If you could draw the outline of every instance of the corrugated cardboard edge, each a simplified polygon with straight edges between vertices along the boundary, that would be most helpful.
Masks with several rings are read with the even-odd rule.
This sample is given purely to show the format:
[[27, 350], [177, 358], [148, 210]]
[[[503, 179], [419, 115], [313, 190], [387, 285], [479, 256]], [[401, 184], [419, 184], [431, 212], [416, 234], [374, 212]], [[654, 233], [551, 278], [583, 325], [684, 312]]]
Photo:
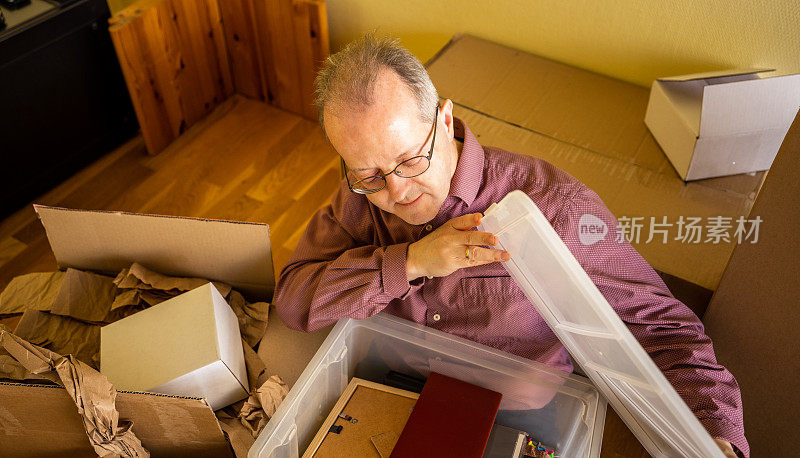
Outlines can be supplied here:
[[776, 70], [773, 68], [751, 68], [747, 69], [732, 69], [719, 71], [705, 72], [691, 74], [657, 78], [656, 81], [684, 82], [701, 79], [709, 79], [721, 77], [743, 75], [759, 73], [772, 72]]
[[[128, 390], [121, 390], [117, 389], [116, 392], [121, 393], [136, 395], [182, 399], [199, 401], [209, 409], [213, 416], [213, 411], [207, 401], [204, 397], [166, 394], [162, 393], [140, 391]], [[26, 383], [18, 381], [11, 381], [8, 379], [0, 379], [0, 386], [20, 386], [38, 388], [65, 389], [63, 388], [65, 387], [54, 384], [32, 383]], [[219, 428], [221, 434], [223, 429]]]
[[[203, 414], [203, 421], [207, 426], [216, 425], [216, 427], [208, 430], [209, 444], [217, 443], [216, 448], [225, 444], [225, 448], [230, 449], [230, 444], [207, 400], [201, 397], [170, 395], [158, 393], [123, 390], [117, 390], [118, 395], [122, 393], [122, 400], [118, 396], [117, 405], [121, 402], [126, 405], [125, 396], [132, 395], [136, 399], [144, 399], [148, 401], [158, 401], [152, 398], [156, 397], [194, 401], [198, 403], [195, 407], [200, 408], [204, 413], [206, 408], [208, 412]], [[0, 379], [0, 390], [7, 386], [21, 387], [32, 390], [32, 394], [39, 389], [46, 389], [64, 390], [64, 399], [70, 399], [64, 387], [52, 384], [28, 383]], [[133, 421], [135, 427], [141, 435], [143, 426], [142, 422], [123, 412], [119, 419]], [[75, 427], [78, 428], [80, 415], [75, 410]], [[87, 439], [86, 444], [86, 452], [91, 454], [91, 447]], [[78, 430], [85, 437], [86, 432], [82, 429], [76, 429], [76, 435]], [[147, 438], [152, 438], [151, 434], [143, 434]], [[193, 441], [193, 445], [197, 446], [201, 443]], [[172, 436], [173, 439], [180, 436]], [[128, 410], [123, 407], [123, 411]], [[231, 451], [230, 456], [234, 456]]]
[[[186, 266], [184, 260], [166, 260], [163, 265], [170, 265], [166, 269], [161, 266], [150, 266], [142, 259], [126, 259], [128, 265], [134, 262], [141, 262], [147, 267], [169, 275], [192, 276], [227, 283], [240, 290], [249, 299], [270, 301], [275, 287], [274, 265], [271, 254], [269, 225], [261, 222], [248, 222], [192, 217], [138, 213], [119, 211], [74, 209], [34, 204], [34, 210], [42, 223], [59, 267], [64, 268], [70, 267], [115, 275], [127, 265], [119, 264], [112, 269], [105, 268], [94, 263], [74, 262], [62, 246], [70, 246], [69, 242], [60, 244], [54, 239], [64, 238], [68, 241], [74, 239], [77, 245], [83, 243], [86, 238], [75, 234], [63, 233], [62, 229], [44, 221], [56, 215], [56, 219], [66, 214], [113, 215], [134, 218], [151, 218], [169, 220], [217, 223], [263, 227], [266, 232], [266, 241], [256, 240], [252, 245], [264, 249], [265, 264], [262, 270], [263, 282], [257, 282], [227, 278], [223, 275], [210, 276], [197, 272], [192, 272], [191, 266]], [[100, 251], [101, 249], [97, 241], [89, 240], [88, 250]], [[182, 253], [183, 258], [191, 259], [195, 256], [187, 249], [188, 253]], [[126, 242], [120, 234], [119, 241], [120, 246]], [[141, 254], [152, 247], [142, 247]], [[94, 251], [92, 255], [97, 256]]]

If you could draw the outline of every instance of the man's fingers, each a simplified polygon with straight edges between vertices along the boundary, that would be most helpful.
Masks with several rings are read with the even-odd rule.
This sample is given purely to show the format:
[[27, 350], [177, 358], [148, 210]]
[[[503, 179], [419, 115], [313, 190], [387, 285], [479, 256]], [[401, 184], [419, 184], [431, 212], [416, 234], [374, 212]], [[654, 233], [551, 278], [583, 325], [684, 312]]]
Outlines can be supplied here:
[[457, 235], [464, 238], [462, 243], [466, 245], [476, 245], [493, 246], [498, 243], [497, 237], [492, 234], [492, 233], [476, 231], [466, 231], [461, 234]]
[[471, 266], [480, 265], [495, 262], [502, 262], [510, 259], [510, 255], [507, 251], [473, 246], [469, 246], [469, 256], [468, 261]]
[[466, 231], [475, 227], [479, 225], [482, 217], [482, 213], [471, 213], [455, 218], [450, 221], [452, 227], [458, 230]]

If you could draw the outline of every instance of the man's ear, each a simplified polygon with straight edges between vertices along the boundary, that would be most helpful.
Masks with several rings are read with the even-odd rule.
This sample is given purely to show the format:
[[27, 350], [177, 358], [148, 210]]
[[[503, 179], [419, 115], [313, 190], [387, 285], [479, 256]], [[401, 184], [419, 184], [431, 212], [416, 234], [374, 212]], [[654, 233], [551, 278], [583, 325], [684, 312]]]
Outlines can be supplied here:
[[440, 113], [439, 117], [442, 118], [444, 123], [447, 128], [446, 131], [447, 132], [448, 144], [454, 140], [455, 128], [453, 113], [453, 103], [451, 99], [446, 99], [443, 103]]

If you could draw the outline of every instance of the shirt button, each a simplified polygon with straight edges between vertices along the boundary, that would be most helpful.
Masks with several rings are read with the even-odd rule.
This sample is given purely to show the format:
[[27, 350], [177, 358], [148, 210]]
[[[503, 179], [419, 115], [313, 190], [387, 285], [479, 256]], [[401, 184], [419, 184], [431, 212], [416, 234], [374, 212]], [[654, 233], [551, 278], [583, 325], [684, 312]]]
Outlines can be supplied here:
[[428, 277], [427, 275], [427, 279], [433, 279], [434, 277], [429, 275]]
[[424, 229], [427, 231], [431, 231], [432, 230], [432, 226], [433, 225], [430, 224], [426, 225]]
[[433, 316], [433, 320], [438, 322], [440, 319], [441, 318], [439, 314], [434, 314]]

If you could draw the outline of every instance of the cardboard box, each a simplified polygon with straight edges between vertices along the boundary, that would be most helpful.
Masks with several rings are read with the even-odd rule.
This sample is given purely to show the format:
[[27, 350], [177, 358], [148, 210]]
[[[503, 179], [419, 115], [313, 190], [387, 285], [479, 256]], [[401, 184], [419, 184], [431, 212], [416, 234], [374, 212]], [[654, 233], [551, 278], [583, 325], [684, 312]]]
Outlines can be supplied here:
[[789, 75], [761, 78], [762, 73], [773, 71], [769, 69], [741, 69], [662, 78], [653, 81], [645, 119], [646, 124], [683, 180], [693, 180], [769, 169], [781, 143], [800, 105], [800, 75]]
[[248, 397], [249, 389], [241, 336], [236, 315], [214, 286], [209, 283], [101, 328], [101, 372], [117, 389], [155, 392], [175, 395], [205, 397], [214, 411]]
[[[648, 225], [652, 216], [659, 221], [665, 216], [672, 224], [680, 217], [738, 217], [747, 215], [763, 180], [764, 172], [708, 179], [686, 183], [676, 172], [644, 122], [649, 96], [648, 89], [467, 35], [457, 35], [426, 65], [441, 98], [454, 100], [456, 117], [462, 118], [482, 144], [542, 158], [577, 178], [598, 194], [617, 217], [641, 218]], [[654, 268], [712, 290], [716, 288], [734, 246], [734, 242], [706, 243], [683, 243], [675, 238], [674, 226], [669, 240], [646, 242], [647, 234], [631, 243]]]
[[745, 243], [737, 247], [703, 319], [708, 335], [712, 338], [718, 360], [734, 374], [742, 391], [745, 428], [753, 456], [797, 456], [797, 446], [791, 438], [796, 434], [800, 407], [800, 361], [793, 352], [800, 341], [800, 319], [798, 269], [800, 245], [797, 241], [798, 224], [797, 201], [800, 191], [800, 115], [798, 114], [786, 136], [750, 217], [763, 219], [757, 243]]
[[[4, 456], [27, 457], [56, 456], [74, 456], [96, 457], [96, 453], [90, 445], [82, 420], [74, 402], [65, 389], [57, 386], [6, 382], [0, 382], [0, 404], [3, 408], [0, 439], [0, 448]], [[212, 410], [203, 398], [181, 397], [156, 394], [118, 391], [116, 405], [120, 418], [132, 422], [132, 430], [152, 456], [232, 457], [231, 449]]]
[[[151, 269], [168, 275], [205, 278], [231, 284], [250, 300], [270, 300], [275, 283], [270, 247], [269, 228], [267, 224], [107, 211], [78, 210], [36, 205], [35, 209], [43, 224], [59, 269], [70, 267], [113, 275], [137, 262]], [[63, 388], [0, 382], [0, 403], [3, 407], [3, 428], [14, 434], [0, 434], [0, 451], [21, 451], [16, 456], [73, 456], [78, 453], [77, 447], [84, 447], [86, 456], [94, 456], [74, 403]], [[230, 456], [230, 450], [212, 410], [204, 399], [179, 397], [161, 394], [133, 393], [129, 396], [120, 391], [117, 403], [120, 420], [132, 421], [134, 431], [154, 456]], [[137, 402], [125, 403], [126, 398]]]
[[281, 320], [277, 313], [270, 313], [268, 319], [267, 332], [260, 343], [257, 355], [272, 372], [279, 374], [287, 386], [291, 389], [332, 329], [334, 324], [313, 332], [307, 333], [288, 328]]
[[109, 211], [79, 210], [33, 205], [44, 227], [59, 269], [73, 268], [115, 275], [135, 262], [164, 275], [201, 278], [227, 283], [251, 300], [271, 300], [275, 284], [268, 225], [264, 223], [255, 223]]

